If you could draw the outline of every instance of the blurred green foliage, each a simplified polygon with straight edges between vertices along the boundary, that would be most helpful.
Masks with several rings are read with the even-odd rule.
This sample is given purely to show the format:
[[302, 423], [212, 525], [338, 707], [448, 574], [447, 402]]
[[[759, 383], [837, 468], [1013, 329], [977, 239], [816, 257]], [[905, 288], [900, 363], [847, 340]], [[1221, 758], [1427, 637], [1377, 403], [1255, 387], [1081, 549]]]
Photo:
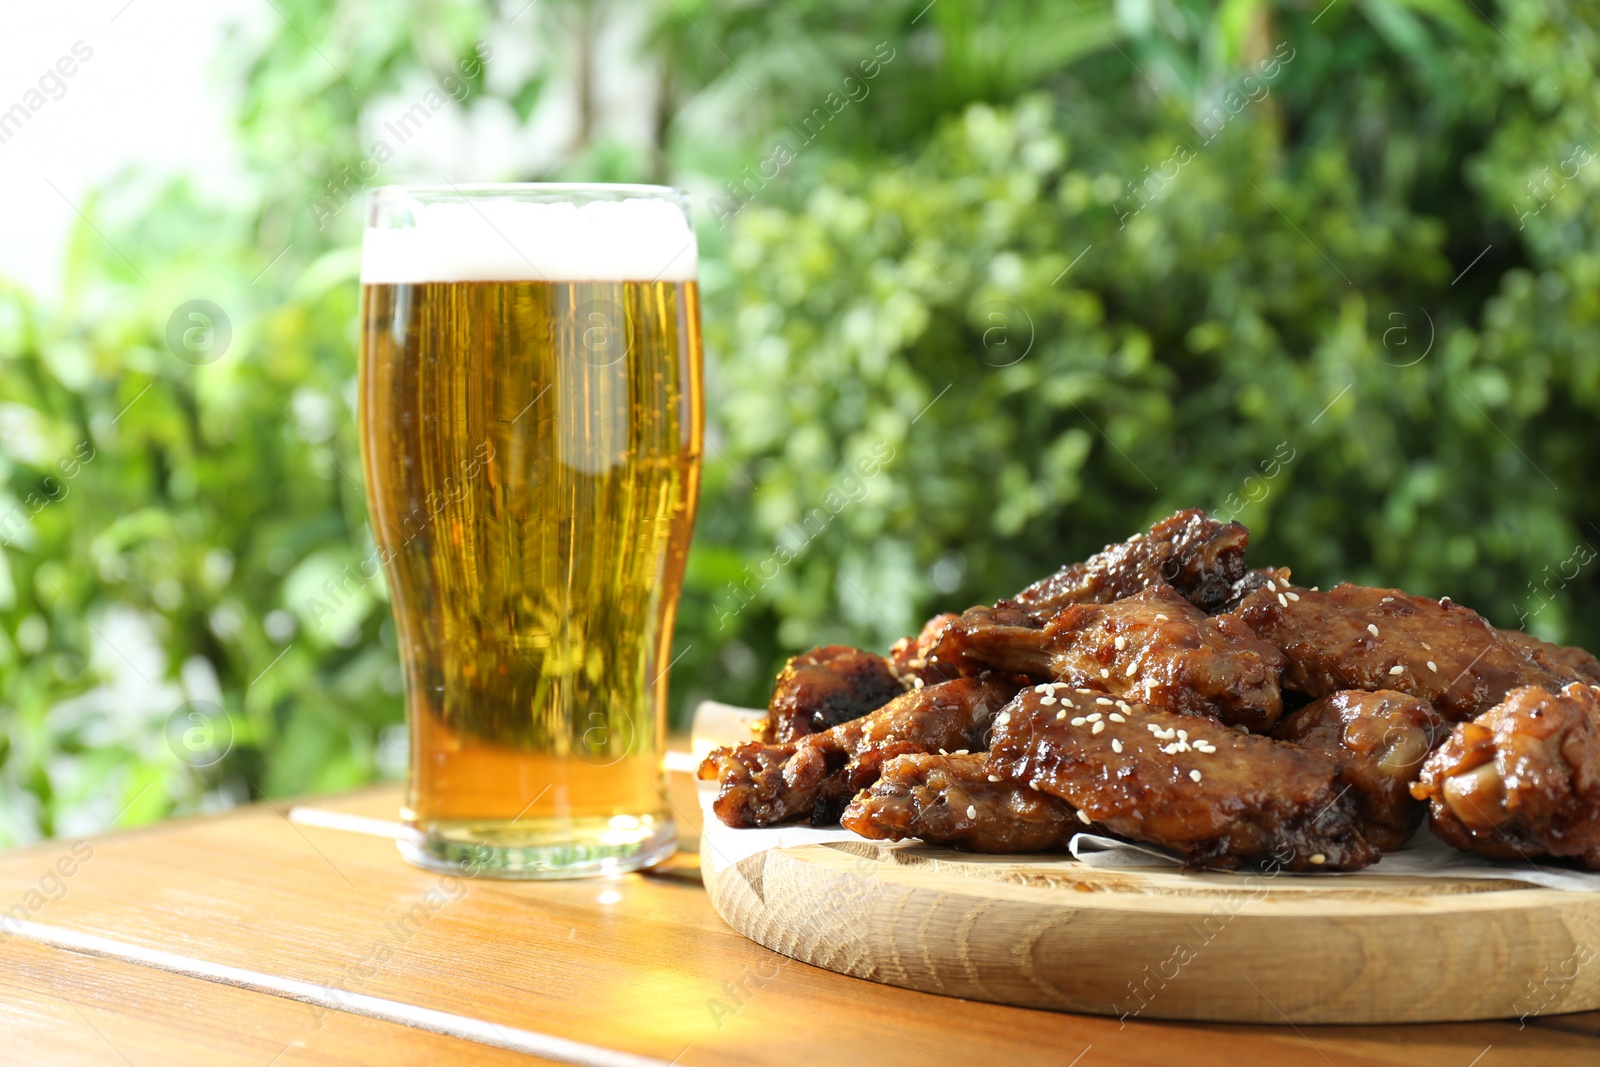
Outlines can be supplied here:
[[[1200, 505], [1250, 524], [1257, 563], [1287, 563], [1309, 584], [1350, 578], [1450, 596], [1548, 637], [1600, 646], [1600, 565], [1575, 563], [1600, 540], [1592, 467], [1600, 446], [1600, 89], [1600, 10], [1575, 0], [1538, 5], [1453, 0], [985, 2], [468, 3], [280, 0], [281, 25], [265, 40], [238, 38], [230, 67], [243, 82], [237, 133], [254, 179], [227, 205], [132, 174], [104, 189], [74, 241], [65, 300], [45, 309], [14, 288], [0, 289], [0, 529], [0, 843], [359, 782], [396, 771], [401, 705], [392, 625], [376, 583], [319, 621], [307, 602], [368, 551], [353, 410], [358, 207], [316, 212], [369, 153], [374, 103], [455, 72], [481, 42], [537, 62], [487, 61], [460, 105], [536, 122], [563, 86], [580, 103], [577, 133], [564, 157], [541, 171], [485, 178], [674, 181], [698, 194], [711, 421], [702, 512], [677, 637], [674, 713], [705, 697], [759, 703], [782, 657], [825, 640], [882, 648], [934, 611], [992, 599], [1179, 506]], [[653, 133], [646, 144], [616, 141], [590, 113], [603, 33], [630, 31]], [[167, 738], [195, 700], [220, 705], [234, 733], [225, 759], [197, 768]], [[185, 362], [167, 341], [175, 310], [199, 297], [223, 308], [233, 332], [225, 350], [202, 328]]]

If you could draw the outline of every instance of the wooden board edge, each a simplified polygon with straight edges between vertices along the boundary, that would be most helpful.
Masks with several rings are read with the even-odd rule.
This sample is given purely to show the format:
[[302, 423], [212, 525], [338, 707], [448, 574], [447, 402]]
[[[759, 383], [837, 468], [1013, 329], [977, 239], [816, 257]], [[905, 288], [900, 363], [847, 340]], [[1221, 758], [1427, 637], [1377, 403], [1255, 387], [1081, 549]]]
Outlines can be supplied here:
[[[706, 842], [701, 856], [705, 883], [715, 911], [737, 931], [775, 951], [838, 972], [911, 989], [1043, 1009], [1128, 1017], [1281, 1024], [1439, 1022], [1543, 1016], [1600, 1008], [1600, 968], [1569, 968], [1571, 961], [1600, 955], [1600, 900], [1556, 890], [1526, 889], [1486, 895], [1501, 907], [1389, 906], [1322, 917], [1317, 928], [1327, 945], [1293, 945], [1296, 926], [1306, 928], [1305, 907], [1180, 909], [1146, 913], [1094, 899], [1102, 894], [1053, 892], [992, 882], [940, 886], [915, 872], [886, 877], [817, 853], [817, 846], [771, 850], [727, 866]], [[997, 966], [974, 956], [974, 937], [993, 938], [1007, 957]], [[1093, 972], [1076, 972], [1070, 961], [1079, 956], [1098, 961]], [[1462, 936], [1468, 913], [1479, 919], [1470, 945]], [[1320, 984], [1327, 992], [1308, 996], [1294, 991], [1302, 984]], [[1283, 964], [1292, 956], [1314, 971], [1298, 973]], [[1419, 988], [1424, 995], [1398, 1000], [1395, 990]]]

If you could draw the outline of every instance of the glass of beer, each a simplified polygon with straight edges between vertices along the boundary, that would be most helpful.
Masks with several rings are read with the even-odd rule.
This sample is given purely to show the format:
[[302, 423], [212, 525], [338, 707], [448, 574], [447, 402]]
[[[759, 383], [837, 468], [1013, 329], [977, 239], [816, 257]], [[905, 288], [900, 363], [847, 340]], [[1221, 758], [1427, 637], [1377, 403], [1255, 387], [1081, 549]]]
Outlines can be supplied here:
[[404, 818], [413, 832], [399, 844], [407, 860], [432, 869], [521, 879], [606, 874], [647, 866], [673, 853], [676, 843], [663, 766], [672, 627], [696, 510], [703, 435], [702, 358], [694, 241], [683, 192], [656, 186], [536, 185], [382, 188], [370, 200], [362, 256], [360, 431], [372, 531], [388, 585], [405, 677], [411, 760]]

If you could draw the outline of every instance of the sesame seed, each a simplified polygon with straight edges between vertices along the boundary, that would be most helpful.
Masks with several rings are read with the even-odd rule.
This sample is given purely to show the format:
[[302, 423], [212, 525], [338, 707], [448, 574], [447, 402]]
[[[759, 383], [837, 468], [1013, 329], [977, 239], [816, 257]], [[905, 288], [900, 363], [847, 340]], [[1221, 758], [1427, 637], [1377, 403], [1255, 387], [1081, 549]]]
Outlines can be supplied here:
[[1146, 726], [1151, 732], [1159, 737], [1161, 733], [1161, 729], [1156, 723], [1146, 723]]
[[1057, 713], [1056, 718], [1058, 720], [1062, 720], [1067, 718], [1068, 712], [1066, 709], [1063, 709]]
[[964, 756], [970, 754], [968, 749], [963, 748], [954, 751], [953, 755]]
[[1110, 678], [1110, 673], [1109, 669], [1102, 668], [1100, 673], [1102, 678]]
[[1101, 712], [1093, 712], [1086, 716], [1086, 721], [1093, 723], [1101, 720], [1102, 716]]
[[1050, 706], [1056, 704], [1058, 700], [1053, 696], [1047, 695], [1040, 698], [1039, 703], [1043, 706]]
[[1009, 712], [1003, 712], [995, 719], [995, 724], [998, 726], [1004, 726], [1008, 724], [1010, 720]]
[[1111, 742], [1112, 749], [1116, 753], [1120, 753], [1124, 750], [1120, 739], [1113, 738]]
[[1002, 780], [1000, 776], [991, 774], [991, 775], [986, 776], [986, 780], [992, 783], [997, 783]]
[[1188, 735], [1186, 730], [1178, 729], [1175, 734], [1179, 740], [1186, 741], [1188, 740]]
[[969, 805], [966, 810], [966, 814], [969, 819], [973, 819], [976, 818], [977, 812], [975, 806]]
[[1125, 717], [1119, 713], [1113, 712], [1108, 717], [1110, 721], [1121, 723], [1126, 722]]
[[1161, 613], [1157, 613], [1154, 617], [1156, 621], [1160, 621], [1162, 622], [1169, 621], [1167, 616]]
[[1315, 853], [1310, 858], [1310, 862], [1319, 865], [1325, 863], [1327, 858], [1323, 853]]
[[1039, 787], [1036, 782], [1032, 781], [1028, 781], [1028, 787], [1033, 790], [1038, 791]]
[[1070, 725], [1075, 727], [1084, 725], [1087, 720], [1082, 717], [1076, 717], [1070, 720]]
[[1076, 815], [1080, 822], [1086, 825], [1090, 825], [1092, 820], [1082, 811], [1078, 810]]
[[1034, 687], [1034, 692], [1038, 694], [1045, 695], [1050, 694], [1050, 686], [1047, 684], [1041, 684]]
[[938, 754], [942, 756], [947, 756], [948, 752], [943, 748], [938, 748]]
[[1122, 635], [1118, 635], [1114, 641], [1114, 646], [1118, 651], [1126, 649], [1127, 645], [1127, 641], [1126, 637]]
[[1392, 602], [1394, 598], [1389, 596], [1386, 596], [1381, 599], [1380, 603], [1387, 603]]
[[1106, 724], [1103, 722], [1094, 722], [1091, 733], [1097, 735], [1105, 730]]
[[1285, 593], [1285, 594], [1289, 600], [1297, 602], [1301, 599], [1297, 593], [1290, 591]]
[[1280, 604], [1280, 606], [1287, 607], [1288, 602], [1285, 595], [1282, 593], [1278, 593], [1277, 599]]
[[1374, 637], [1379, 637], [1379, 630], [1376, 624], [1369, 623], [1366, 628]]
[[1075, 691], [1080, 694], [1092, 694], [1094, 690], [1087, 688], [1079, 688]]
[[1098, 697], [1096, 700], [1096, 704], [1110, 706], [1114, 703], [1111, 699], [1104, 697]]
[[1202, 773], [1197, 769], [1189, 771], [1189, 776], [1196, 784], [1202, 780]]
[[919, 690], [923, 688], [925, 684], [923, 679], [920, 677], [913, 677], [913, 689]]
[[1432, 651], [1431, 645], [1425, 642], [1422, 642], [1422, 646], [1425, 650]]
[[1266, 584], [1269, 591], [1277, 592], [1277, 586], [1274, 580], [1268, 579]]
[[1389, 674], [1392, 676], [1396, 676], [1404, 673], [1404, 667], [1400, 665], [1396, 665], [1390, 669]]
[[1438, 669], [1437, 664], [1431, 660], [1427, 662], [1427, 666], [1430, 671], [1437, 673]]

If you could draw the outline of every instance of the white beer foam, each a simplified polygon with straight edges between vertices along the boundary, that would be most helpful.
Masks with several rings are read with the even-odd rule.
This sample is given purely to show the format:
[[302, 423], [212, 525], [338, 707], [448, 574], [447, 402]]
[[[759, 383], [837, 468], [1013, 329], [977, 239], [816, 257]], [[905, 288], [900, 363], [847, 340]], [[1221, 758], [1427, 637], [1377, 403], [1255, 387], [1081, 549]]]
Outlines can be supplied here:
[[583, 204], [518, 202], [509, 200], [439, 201], [411, 205], [415, 225], [409, 228], [367, 228], [363, 243], [360, 280], [365, 284], [387, 284], [472, 281], [695, 281], [697, 271], [697, 244], [683, 212], [668, 200], [630, 199]]

